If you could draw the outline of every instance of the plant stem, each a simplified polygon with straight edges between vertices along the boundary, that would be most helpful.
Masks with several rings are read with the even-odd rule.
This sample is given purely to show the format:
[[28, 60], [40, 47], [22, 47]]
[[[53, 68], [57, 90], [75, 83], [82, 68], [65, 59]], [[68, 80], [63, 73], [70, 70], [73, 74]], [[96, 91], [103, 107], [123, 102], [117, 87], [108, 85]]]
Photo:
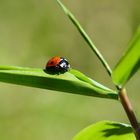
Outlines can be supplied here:
[[140, 140], [140, 127], [137, 120], [131, 104], [128, 97], [125, 89], [123, 88], [124, 89], [120, 89], [119, 93], [119, 97], [125, 111], [127, 115], [132, 126], [134, 130], [135, 135], [137, 140]]

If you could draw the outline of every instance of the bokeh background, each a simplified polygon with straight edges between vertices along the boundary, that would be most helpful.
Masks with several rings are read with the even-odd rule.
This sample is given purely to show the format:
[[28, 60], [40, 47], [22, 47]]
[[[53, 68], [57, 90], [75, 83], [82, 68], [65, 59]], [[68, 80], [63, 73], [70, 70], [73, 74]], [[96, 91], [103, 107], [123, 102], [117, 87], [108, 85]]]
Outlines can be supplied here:
[[[47, 60], [53, 56], [57, 55], [66, 57], [69, 61], [72, 67], [79, 70], [99, 82], [111, 88], [114, 88], [110, 78], [99, 61], [72, 24], [57, 4], [55, 0], [0, 0], [0, 65], [11, 65], [27, 67], [44, 68]], [[128, 123], [129, 122], [123, 109], [119, 102], [107, 99], [102, 99], [51, 91], [28, 87], [13, 85], [12, 84], [0, 83], [0, 140], [69, 140], [78, 132], [85, 127], [100, 120], [111, 120]], [[65, 4], [75, 15], [93, 40], [97, 47], [102, 53], [112, 68], [113, 68], [126, 49], [128, 43], [140, 22], [140, 0], [90, 0], [85, 1], [77, 0], [73, 1], [67, 0], [62, 0]], [[137, 116], [140, 121], [140, 110], [139, 106], [140, 92], [140, 71], [133, 76], [126, 86], [130, 98]]]

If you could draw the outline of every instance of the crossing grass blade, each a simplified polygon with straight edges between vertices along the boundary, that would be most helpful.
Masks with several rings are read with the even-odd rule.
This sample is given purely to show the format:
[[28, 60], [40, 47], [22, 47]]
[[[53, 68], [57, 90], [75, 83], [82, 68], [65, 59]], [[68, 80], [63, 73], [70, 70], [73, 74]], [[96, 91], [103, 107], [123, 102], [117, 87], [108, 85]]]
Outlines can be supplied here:
[[96, 55], [103, 65], [110, 76], [111, 76], [112, 71], [110, 67], [102, 55], [96, 47], [88, 35], [80, 24], [79, 22], [75, 17], [70, 11], [71, 10], [68, 10], [64, 4], [59, 0], [57, 0], [58, 3], [64, 12], [68, 17], [77, 29], [88, 45]]

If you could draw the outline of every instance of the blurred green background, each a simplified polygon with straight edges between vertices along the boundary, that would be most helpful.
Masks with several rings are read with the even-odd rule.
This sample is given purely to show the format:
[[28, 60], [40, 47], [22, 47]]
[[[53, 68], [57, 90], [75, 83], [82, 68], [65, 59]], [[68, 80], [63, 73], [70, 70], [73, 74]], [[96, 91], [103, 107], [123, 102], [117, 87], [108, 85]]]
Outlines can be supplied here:
[[[77, 69], [101, 83], [109, 87], [114, 88], [110, 78], [96, 57], [79, 34], [75, 28], [57, 4], [55, 0], [0, 0], [0, 65], [11, 65], [27, 67], [44, 68], [47, 60], [53, 56], [57, 55], [66, 57], [69, 60], [71, 67]], [[69, 94], [27, 87], [8, 84], [4, 83], [0, 83], [0, 140], [69, 140], [78, 132], [85, 127], [97, 121], [104, 120], [111, 120], [129, 123], [125, 113], [119, 102], [111, 100]], [[64, 0], [65, 5], [73, 12], [93, 40], [97, 47], [102, 53], [112, 68], [113, 68], [126, 49], [128, 43], [140, 22], [140, 0], [90, 0], [84, 1], [78, 0], [72, 1]], [[139, 71], [129, 82], [126, 86], [130, 98], [137, 116], [140, 121], [140, 112], [139, 105], [140, 93], [139, 95], [140, 88], [139, 84], [140, 82]]]

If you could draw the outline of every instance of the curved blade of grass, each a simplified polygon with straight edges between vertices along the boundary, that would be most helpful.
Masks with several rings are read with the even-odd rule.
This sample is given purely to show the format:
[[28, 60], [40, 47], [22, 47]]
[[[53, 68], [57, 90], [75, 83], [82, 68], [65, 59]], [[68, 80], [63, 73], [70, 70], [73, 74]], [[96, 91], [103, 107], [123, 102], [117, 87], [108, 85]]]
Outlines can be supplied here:
[[132, 129], [129, 125], [116, 122], [108, 121], [102, 121], [91, 125], [84, 129], [73, 138], [73, 140], [134, 140], [136, 139]]
[[99, 97], [104, 98], [118, 99], [118, 95], [117, 95], [116, 91], [110, 90], [112, 89], [107, 88], [100, 84], [94, 81], [83, 74], [82, 73], [72, 69], [70, 71], [63, 74], [55, 75], [49, 74], [45, 72], [41, 69], [27, 68], [18, 67], [10, 66], [0, 66], [0, 81], [2, 82], [11, 83], [19, 85], [23, 85], [27, 86], [40, 88], [58, 91], [67, 92], [75, 94], [79, 94], [83, 95]]
[[80, 80], [88, 83], [96, 87], [106, 90], [110, 91], [111, 89], [108, 88], [99, 83], [92, 79], [88, 77], [79, 71], [74, 69], [71, 69], [70, 73], [74, 75], [76, 76], [74, 77], [76, 77]]
[[120, 87], [124, 86], [124, 85], [135, 73], [140, 67], [140, 27], [139, 27], [134, 37], [130, 43], [129, 48], [127, 52], [125, 54], [120, 60], [116, 66], [113, 71], [112, 76], [114, 83], [120, 86]]
[[99, 51], [93, 43], [90, 38], [84, 30], [78, 21], [74, 16], [64, 5], [60, 0], [57, 0], [58, 4], [60, 5], [64, 12], [72, 22], [80, 33], [85, 40], [89, 46], [99, 59], [107, 71], [110, 76], [111, 76], [112, 71], [110, 67], [106, 61], [105, 60], [101, 53]]

